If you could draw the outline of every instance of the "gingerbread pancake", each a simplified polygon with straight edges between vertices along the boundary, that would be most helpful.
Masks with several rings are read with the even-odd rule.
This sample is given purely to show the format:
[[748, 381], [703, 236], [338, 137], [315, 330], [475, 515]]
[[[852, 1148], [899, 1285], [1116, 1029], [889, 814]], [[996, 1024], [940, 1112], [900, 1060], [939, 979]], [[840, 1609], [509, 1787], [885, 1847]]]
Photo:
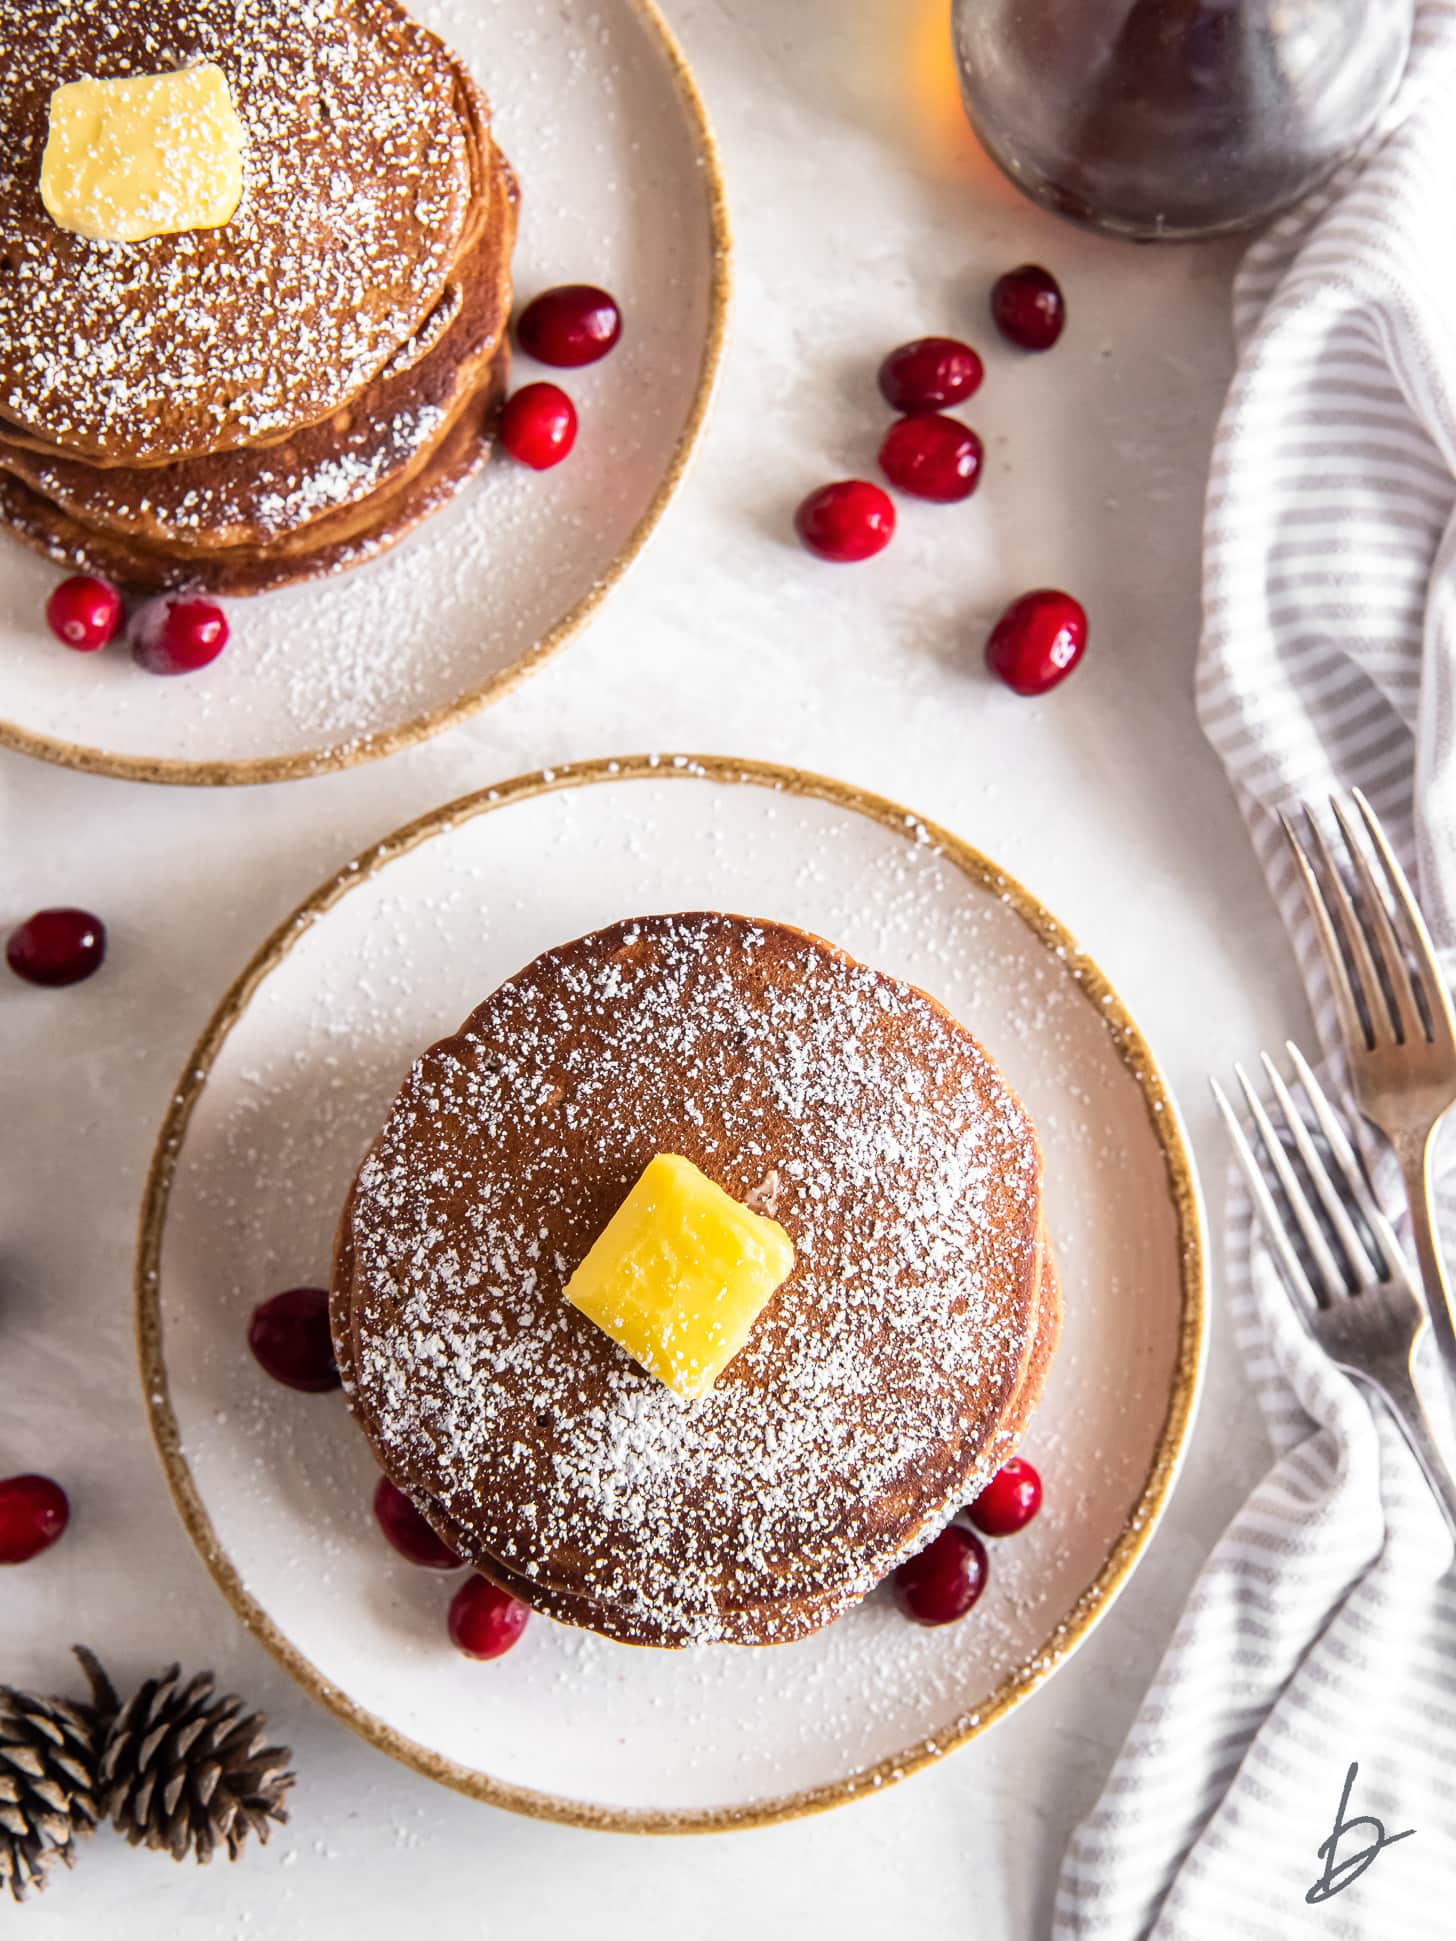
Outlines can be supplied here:
[[[679, 1643], [723, 1640], [741, 1615], [817, 1604], [824, 1622], [923, 1541], [1005, 1453], [1003, 1434], [1036, 1353], [1041, 1266], [1040, 1155], [1026, 1113], [976, 1041], [930, 998], [782, 925], [710, 913], [633, 920], [547, 953], [503, 986], [415, 1067], [352, 1190], [339, 1231], [332, 1304], [335, 1341], [353, 1409], [387, 1472], [447, 1528], [468, 1560], [527, 1580], [567, 1607], [626, 1615]], [[776, 1217], [795, 1241], [797, 1264], [710, 1395], [687, 1405], [639, 1367], [562, 1297], [567, 1280], [651, 1156], [679, 1151], [729, 1191]]]
[[[697, 1641], [694, 1637], [640, 1610], [616, 1610], [545, 1589], [539, 1583], [493, 1560], [477, 1561], [476, 1568], [537, 1612], [580, 1629], [591, 1630], [622, 1644], [657, 1648], [681, 1648]], [[742, 1612], [720, 1611], [720, 1642], [756, 1647], [798, 1641], [837, 1619], [877, 1585], [901, 1557], [861, 1588], [809, 1597], [786, 1596], [778, 1602]], [[1016, 1454], [1027, 1419], [1038, 1402], [1060, 1332], [1060, 1293], [1050, 1254], [1046, 1254], [1039, 1286], [1036, 1343], [1022, 1386], [995, 1439], [983, 1473], [968, 1484], [966, 1500], [970, 1500], [999, 1466]], [[430, 1502], [417, 1505], [447, 1543], [455, 1547], [461, 1534]], [[927, 1529], [910, 1549], [911, 1555], [937, 1532]], [[947, 1521], [960, 1503], [947, 1505]]]
[[351, 568], [387, 550], [451, 499], [486, 463], [509, 369], [508, 345], [503, 341], [480, 389], [470, 397], [422, 465], [359, 503], [317, 520], [273, 545], [229, 548], [202, 559], [156, 551], [127, 536], [91, 530], [0, 471], [0, 522], [18, 539], [68, 569], [87, 571], [139, 590], [202, 589], [219, 596], [242, 597]]
[[[0, 172], [0, 412], [16, 438], [98, 462], [166, 462], [282, 439], [337, 412], [382, 370], [437, 306], [488, 189], [480, 96], [440, 41], [389, 0], [0, 0], [0, 126], [6, 133], [6, 166]], [[224, 226], [126, 244], [97, 243], [59, 228], [40, 201], [39, 180], [51, 91], [66, 81], [160, 71], [211, 59], [224, 71], [248, 137], [245, 196]]]
[[[136, 541], [139, 548], [195, 562], [195, 576], [208, 585], [207, 561], [236, 546], [276, 548], [287, 539], [292, 550], [314, 549], [306, 530], [391, 488], [400, 488], [425, 467], [487, 375], [505, 337], [511, 302], [510, 264], [519, 198], [509, 166], [492, 147], [491, 190], [483, 206], [480, 235], [452, 271], [439, 303], [416, 335], [358, 397], [331, 416], [276, 444], [187, 459], [164, 467], [102, 466], [8, 442], [0, 425], [0, 470], [10, 473], [37, 499], [44, 500], [75, 525]], [[155, 575], [141, 571], [138, 580], [155, 584]]]

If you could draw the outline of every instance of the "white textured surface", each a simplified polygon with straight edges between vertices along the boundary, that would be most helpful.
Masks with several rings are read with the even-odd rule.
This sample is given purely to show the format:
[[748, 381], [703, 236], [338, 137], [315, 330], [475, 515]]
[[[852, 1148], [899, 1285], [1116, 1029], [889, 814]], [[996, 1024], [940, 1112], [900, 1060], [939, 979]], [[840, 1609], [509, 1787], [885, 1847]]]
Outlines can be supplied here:
[[[308, 1704], [242, 1635], [175, 1522], [147, 1439], [132, 1373], [128, 1281], [140, 1169], [171, 1083], [216, 997], [267, 926], [364, 841], [451, 793], [542, 762], [651, 743], [751, 753], [845, 774], [947, 822], [1013, 868], [1069, 922], [1125, 994], [1182, 1098], [1208, 1171], [1223, 1160], [1202, 1092], [1204, 1073], [1306, 1024], [1287, 948], [1220, 770], [1198, 736], [1191, 704], [1202, 470], [1228, 360], [1226, 251], [1149, 253], [1093, 242], [1038, 215], [939, 137], [954, 128], [914, 66], [916, 34], [938, 46], [938, 4], [680, 0], [672, 8], [722, 137], [739, 246], [738, 296], [721, 406], [698, 468], [638, 572], [586, 637], [506, 705], [432, 748], [339, 778], [217, 795], [151, 791], [0, 760], [0, 924], [48, 900], [91, 902], [112, 922], [112, 962], [90, 986], [52, 996], [0, 986], [6, 1110], [0, 1136], [0, 1469], [54, 1468], [73, 1491], [74, 1526], [49, 1560], [6, 1575], [0, 1629], [5, 1675], [55, 1681], [65, 1639], [90, 1638], [128, 1675], [170, 1655], [210, 1659], [268, 1709], [303, 1771], [293, 1827], [235, 1871], [192, 1874], [101, 1839], [25, 1918], [36, 1935], [304, 1937], [343, 1919], [366, 1941], [424, 1921], [457, 1936], [635, 1935], [644, 1919], [697, 1934], [923, 1931], [1023, 1938], [1044, 1931], [1061, 1844], [1097, 1792], [1199, 1561], [1267, 1458], [1216, 1303], [1210, 1381], [1188, 1468], [1148, 1558], [1107, 1626], [1006, 1729], [873, 1802], [763, 1833], [660, 1846], [527, 1824], [442, 1793], [372, 1753]], [[811, 483], [871, 463], [882, 419], [871, 381], [878, 352], [911, 333], [963, 327], [988, 351], [988, 382], [969, 417], [989, 438], [988, 478], [969, 508], [907, 508], [894, 549], [860, 569], [820, 568], [785, 539], [788, 509]], [[988, 685], [977, 661], [983, 626], [1008, 594], [1043, 581], [1068, 584], [1091, 608], [1094, 644], [1073, 682], [1043, 703], [1023, 704]], [[1034, 255], [1064, 278], [1074, 322], [1056, 353], [1020, 362], [990, 343], [981, 319], [989, 276]]]

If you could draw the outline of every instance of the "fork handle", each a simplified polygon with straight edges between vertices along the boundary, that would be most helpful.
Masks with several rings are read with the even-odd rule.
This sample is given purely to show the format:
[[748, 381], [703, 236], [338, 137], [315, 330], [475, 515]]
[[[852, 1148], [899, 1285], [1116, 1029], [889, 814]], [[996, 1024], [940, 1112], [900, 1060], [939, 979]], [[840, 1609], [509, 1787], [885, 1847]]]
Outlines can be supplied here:
[[1378, 1380], [1370, 1379], [1367, 1384], [1381, 1399], [1421, 1468], [1454, 1539], [1456, 1535], [1456, 1478], [1431, 1432], [1429, 1420], [1409, 1372], [1383, 1368]]
[[1436, 1131], [1441, 1123], [1439, 1119], [1427, 1131], [1395, 1142], [1411, 1216], [1412, 1230], [1430, 1322], [1452, 1392], [1456, 1397], [1456, 1311], [1434, 1222], [1431, 1161]]

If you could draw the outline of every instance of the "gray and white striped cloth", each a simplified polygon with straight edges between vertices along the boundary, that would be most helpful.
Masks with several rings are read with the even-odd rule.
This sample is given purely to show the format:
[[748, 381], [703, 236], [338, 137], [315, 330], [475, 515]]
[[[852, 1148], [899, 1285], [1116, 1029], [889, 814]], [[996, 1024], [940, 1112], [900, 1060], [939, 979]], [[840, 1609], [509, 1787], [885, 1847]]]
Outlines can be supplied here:
[[[1321, 191], [1252, 247], [1234, 290], [1239, 365], [1215, 442], [1205, 533], [1205, 627], [1197, 676], [1201, 721], [1228, 770], [1311, 992], [1327, 1054], [1337, 1045], [1328, 984], [1273, 810], [1358, 783], [1412, 867], [1435, 938], [1456, 972], [1456, 3], [1424, 0], [1405, 83], [1377, 136]], [[1456, 1588], [1450, 1539], [1399, 1437], [1312, 1346], [1250, 1225], [1248, 1201], [1232, 1187], [1217, 1326], [1230, 1318], [1266, 1421], [1276, 1461], [1210, 1556], [1100, 1801], [1072, 1839], [1057, 1889], [1056, 1941], [1435, 1941], [1456, 1936]], [[1398, 1841], [1334, 1896], [1311, 1904], [1350, 1765], [1359, 1764], [1344, 1816], [1375, 1816]], [[1355, 1859], [1375, 1830], [1359, 1824], [1336, 1847], [1332, 1864]]]

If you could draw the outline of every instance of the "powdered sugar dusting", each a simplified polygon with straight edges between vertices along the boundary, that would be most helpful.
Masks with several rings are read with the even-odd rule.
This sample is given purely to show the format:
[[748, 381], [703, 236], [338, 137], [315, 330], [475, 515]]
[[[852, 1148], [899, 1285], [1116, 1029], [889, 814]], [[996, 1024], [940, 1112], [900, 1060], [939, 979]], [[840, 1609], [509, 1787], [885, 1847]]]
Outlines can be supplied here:
[[[923, 995], [779, 928], [694, 916], [629, 923], [552, 955], [483, 1004], [464, 1031], [418, 1063], [359, 1181], [351, 1227], [358, 1299], [357, 1401], [390, 1467], [510, 1568], [684, 1638], [722, 1637], [725, 1616], [790, 1597], [862, 1594], [995, 1455], [994, 1430], [1026, 1359], [1039, 1195], [1037, 1151], [1022, 1111], [982, 1052]], [[681, 1151], [741, 1198], [777, 1179], [777, 1216], [794, 1239], [799, 1264], [713, 1393], [686, 1405], [564, 1302], [562, 1287], [631, 1180], [654, 1151]]]
[[[137, 473], [128, 469], [122, 491], [107, 488], [112, 471], [97, 469], [85, 480], [84, 516], [103, 525], [155, 521], [169, 540], [215, 543], [220, 531], [232, 538], [231, 528], [242, 528], [253, 543], [264, 543], [327, 514], [358, 504], [434, 444], [446, 428], [446, 412], [431, 402], [405, 405], [381, 422], [371, 421], [340, 437], [337, 451], [298, 467], [293, 446], [270, 447], [249, 455], [245, 467], [232, 460], [202, 483], [177, 491], [159, 469], [155, 490], [137, 492]], [[66, 506], [70, 497], [68, 469], [37, 457], [21, 474], [40, 492]]]
[[[473, 162], [455, 74], [442, 47], [391, 0], [190, 0], [160, 24], [146, 0], [31, 0], [0, 73], [0, 123], [16, 135], [0, 169], [0, 413], [46, 443], [113, 457], [165, 457], [265, 439], [321, 418], [358, 391], [423, 319], [437, 300], [469, 219]], [[182, 67], [210, 59], [223, 70], [248, 133], [245, 195], [225, 227], [122, 245], [90, 242], [59, 230], [42, 209], [37, 186], [50, 90], [67, 80]]]

